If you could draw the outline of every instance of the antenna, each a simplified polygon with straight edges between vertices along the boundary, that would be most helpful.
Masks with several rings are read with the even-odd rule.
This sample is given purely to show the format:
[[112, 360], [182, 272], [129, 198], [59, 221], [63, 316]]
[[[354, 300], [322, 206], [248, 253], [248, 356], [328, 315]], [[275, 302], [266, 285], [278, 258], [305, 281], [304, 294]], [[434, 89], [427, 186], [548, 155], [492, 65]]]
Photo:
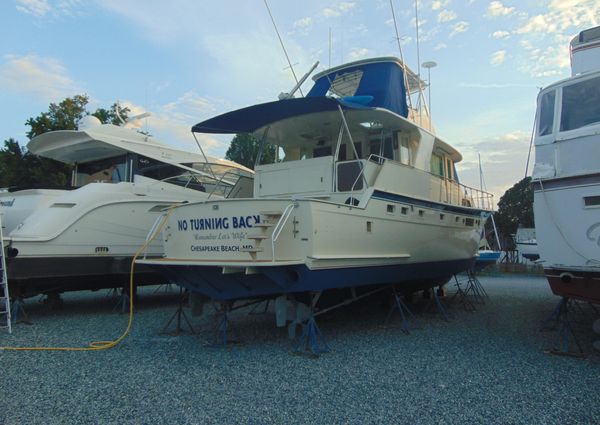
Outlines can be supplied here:
[[292, 98], [295, 92], [300, 89], [300, 87], [304, 82], [316, 68], [319, 64], [318, 60], [309, 70], [297, 83], [292, 89], [289, 93], [282, 93], [278, 96], [280, 100], [285, 99]]
[[[275, 30], [280, 43], [284, 53], [290, 69], [297, 84], [298, 84], [298, 79], [296, 75], [289, 57], [279, 32], [272, 14], [268, 4], [266, 0], [264, 0], [264, 3], [269, 14], [270, 18]], [[299, 89], [302, 96], [304, 96], [301, 89]]]
[[[531, 134], [529, 146], [527, 159], [524, 178], [526, 178], [528, 173], [528, 168], [530, 160], [531, 152], [534, 138], [536, 125], [537, 121], [537, 114], [536, 112], [536, 116], [533, 121], [532, 131]], [[539, 88], [540, 92], [543, 88]]]
[[402, 49], [399, 36], [398, 29], [393, 6], [393, 2], [394, 1], [390, 0], [390, 4], [395, 31], [396, 35], [396, 39], [398, 46], [404, 77], [404, 82], [406, 87], [408, 103], [409, 109], [412, 109], [412, 100], [410, 94], [410, 89], [407, 69], [404, 61]]
[[332, 34], [331, 27], [329, 27], [329, 59], [328, 68], [331, 68], [331, 61], [332, 43]]

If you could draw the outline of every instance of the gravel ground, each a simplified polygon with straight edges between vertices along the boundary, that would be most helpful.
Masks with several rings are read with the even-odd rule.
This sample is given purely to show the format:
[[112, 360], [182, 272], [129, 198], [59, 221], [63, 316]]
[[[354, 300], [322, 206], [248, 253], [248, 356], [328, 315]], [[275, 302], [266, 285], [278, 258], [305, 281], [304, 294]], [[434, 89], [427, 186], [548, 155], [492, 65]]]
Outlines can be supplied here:
[[[141, 288], [131, 335], [115, 349], [91, 352], [26, 352], [0, 351], [0, 424], [110, 423], [127, 424], [217, 423], [222, 424], [245, 423], [360, 423], [483, 423], [487, 424], [600, 423], [600, 356], [591, 353], [584, 359], [543, 354], [543, 349], [551, 347], [555, 333], [539, 332], [540, 324], [558, 303], [543, 277], [507, 275], [479, 278], [491, 298], [474, 312], [467, 312], [455, 303], [447, 309], [452, 319], [446, 323], [435, 311], [416, 314], [420, 322], [409, 335], [402, 334], [397, 315], [389, 327], [383, 326], [387, 312], [376, 302], [339, 310], [318, 321], [332, 351], [316, 359], [291, 354], [291, 345], [285, 329], [275, 328], [273, 315], [248, 315], [248, 310], [235, 312], [231, 322], [245, 344], [226, 348], [210, 348], [203, 344], [208, 334], [171, 336], [159, 333], [177, 306], [175, 291], [154, 293], [155, 288]], [[17, 324], [12, 335], [0, 333], [0, 345], [42, 345], [83, 346], [92, 341], [114, 339], [125, 328], [127, 316], [113, 311], [114, 301], [104, 292], [65, 293], [63, 309], [54, 311], [32, 299], [26, 304], [32, 325]], [[578, 331], [585, 350], [591, 352], [591, 318]], [[206, 329], [209, 317], [191, 318], [195, 328]]]

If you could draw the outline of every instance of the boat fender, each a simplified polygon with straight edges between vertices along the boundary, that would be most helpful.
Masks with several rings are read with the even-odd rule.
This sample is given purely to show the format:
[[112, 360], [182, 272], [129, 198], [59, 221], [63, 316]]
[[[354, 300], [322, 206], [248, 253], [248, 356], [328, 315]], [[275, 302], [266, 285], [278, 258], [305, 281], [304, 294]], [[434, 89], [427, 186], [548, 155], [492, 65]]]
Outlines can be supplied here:
[[569, 283], [574, 279], [574, 275], [570, 273], [564, 272], [559, 275], [560, 280], [564, 283]]

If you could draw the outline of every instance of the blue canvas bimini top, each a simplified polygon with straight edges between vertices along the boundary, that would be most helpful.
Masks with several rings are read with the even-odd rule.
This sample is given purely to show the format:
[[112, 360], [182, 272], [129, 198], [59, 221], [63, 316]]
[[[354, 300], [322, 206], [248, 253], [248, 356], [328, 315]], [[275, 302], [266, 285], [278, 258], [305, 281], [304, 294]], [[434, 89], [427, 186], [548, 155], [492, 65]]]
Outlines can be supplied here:
[[229, 134], [236, 133], [252, 133], [261, 128], [281, 120], [307, 114], [339, 110], [348, 110], [382, 108], [404, 117], [408, 117], [408, 109], [403, 69], [400, 63], [395, 58], [382, 58], [371, 60], [361, 60], [320, 73], [315, 78], [315, 84], [306, 97], [285, 99], [251, 106], [223, 114], [199, 123], [192, 127], [192, 132]]

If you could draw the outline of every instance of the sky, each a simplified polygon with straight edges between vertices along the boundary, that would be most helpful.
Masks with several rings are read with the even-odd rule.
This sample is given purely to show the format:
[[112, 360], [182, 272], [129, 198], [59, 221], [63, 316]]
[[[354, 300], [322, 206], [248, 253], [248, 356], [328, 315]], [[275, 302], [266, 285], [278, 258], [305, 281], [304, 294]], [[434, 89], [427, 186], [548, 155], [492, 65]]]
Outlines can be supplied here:
[[[165, 143], [188, 150], [198, 151], [190, 130], [197, 122], [230, 110], [276, 99], [279, 93], [288, 91], [296, 84], [263, 0], [4, 0], [0, 4], [0, 140], [14, 138], [23, 145], [28, 142], [26, 120], [48, 110], [49, 105], [80, 93], [90, 96], [89, 110], [108, 107], [117, 101], [131, 109], [131, 115], [149, 111], [152, 115], [137, 124]], [[498, 199], [506, 190], [524, 177], [539, 88], [570, 76], [569, 41], [580, 31], [600, 24], [600, 0], [417, 0], [392, 0], [403, 57], [408, 66], [428, 81], [428, 70], [418, 65], [431, 60], [438, 65], [430, 70], [431, 114], [438, 136], [458, 149], [465, 159], [457, 166], [461, 182], [476, 188], [481, 183], [477, 156], [481, 157], [485, 187]], [[267, 0], [295, 73], [302, 76], [318, 60], [317, 71], [357, 59], [400, 54], [389, 0]], [[199, 138], [207, 155], [224, 156], [232, 136], [204, 136]], [[310, 87], [310, 78], [302, 87], [305, 93]]]

